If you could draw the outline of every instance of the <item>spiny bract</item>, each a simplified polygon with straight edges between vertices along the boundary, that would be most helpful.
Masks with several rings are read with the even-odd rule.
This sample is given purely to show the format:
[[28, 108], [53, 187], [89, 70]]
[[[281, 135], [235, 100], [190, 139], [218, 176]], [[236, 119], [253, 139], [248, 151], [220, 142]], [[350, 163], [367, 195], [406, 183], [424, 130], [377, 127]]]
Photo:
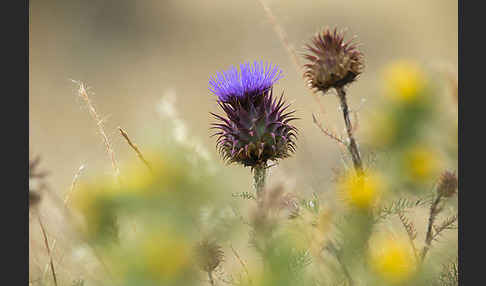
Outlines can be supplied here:
[[210, 113], [220, 121], [211, 125], [218, 131], [212, 136], [218, 136], [217, 146], [224, 160], [230, 163], [235, 162], [252, 167], [265, 165], [268, 160], [275, 160], [285, 158], [295, 151], [295, 142], [297, 129], [288, 123], [297, 118], [292, 115], [295, 111], [287, 111], [290, 105], [284, 103], [283, 94], [278, 98], [273, 96], [273, 84], [280, 79], [282, 73], [277, 66], [255, 62], [253, 64], [245, 63], [240, 65], [241, 73], [234, 67], [227, 71], [217, 74], [217, 77], [210, 80], [210, 89], [218, 98], [217, 102], [226, 114], [226, 118], [216, 114]]

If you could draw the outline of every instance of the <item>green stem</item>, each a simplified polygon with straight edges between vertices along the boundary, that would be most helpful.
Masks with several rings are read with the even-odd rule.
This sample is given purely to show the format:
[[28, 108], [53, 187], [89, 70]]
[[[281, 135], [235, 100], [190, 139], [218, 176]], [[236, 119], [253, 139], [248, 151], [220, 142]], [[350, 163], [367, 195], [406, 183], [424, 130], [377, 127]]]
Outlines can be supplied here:
[[262, 200], [263, 198], [265, 185], [266, 175], [266, 163], [262, 163], [262, 164], [257, 165], [253, 168], [254, 186], [256, 191], [256, 195], [258, 200]]

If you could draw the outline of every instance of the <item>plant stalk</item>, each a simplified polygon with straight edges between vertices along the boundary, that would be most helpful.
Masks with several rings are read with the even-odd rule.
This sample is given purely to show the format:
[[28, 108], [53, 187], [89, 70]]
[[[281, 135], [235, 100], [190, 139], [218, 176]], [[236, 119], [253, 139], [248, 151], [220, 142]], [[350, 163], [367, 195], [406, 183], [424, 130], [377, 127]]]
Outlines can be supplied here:
[[216, 285], [214, 280], [213, 278], [212, 271], [209, 271], [207, 272], [208, 274], [209, 281], [212, 286], [215, 286]]
[[431, 246], [432, 241], [434, 237], [433, 234], [433, 226], [437, 215], [441, 210], [438, 206], [441, 200], [442, 196], [439, 194], [431, 205], [429, 218], [428, 222], [426, 238], [425, 239], [425, 245], [422, 251], [421, 256], [421, 261], [424, 261], [426, 255]]
[[266, 178], [266, 163], [262, 163], [258, 165], [256, 165], [253, 169], [254, 185], [256, 192], [257, 200], [261, 201], [264, 197], [264, 193]]
[[54, 284], [56, 286], [58, 285], [57, 280], [56, 272], [54, 266], [51, 251], [48, 240], [46, 232], [39, 213], [37, 213], [37, 217], [41, 230], [44, 240], [45, 248], [46, 246], [47, 253], [49, 257], [49, 262], [53, 278]]
[[349, 115], [349, 108], [347, 102], [345, 89], [341, 87], [342, 88], [336, 88], [340, 102], [341, 108], [342, 110], [349, 142], [347, 145], [348, 151], [350, 152], [355, 170], [358, 174], [362, 174], [363, 170], [362, 162], [358, 146], [353, 134], [353, 130], [351, 122]]

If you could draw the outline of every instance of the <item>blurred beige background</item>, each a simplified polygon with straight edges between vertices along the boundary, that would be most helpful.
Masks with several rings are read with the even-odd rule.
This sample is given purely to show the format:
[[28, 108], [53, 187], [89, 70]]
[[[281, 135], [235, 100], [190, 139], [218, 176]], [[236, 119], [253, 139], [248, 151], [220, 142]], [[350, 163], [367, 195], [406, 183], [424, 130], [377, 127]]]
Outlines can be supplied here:
[[[285, 91], [287, 99], [293, 101], [301, 120], [296, 124], [301, 131], [295, 156], [282, 162], [273, 172], [272, 180], [277, 181], [285, 177], [299, 186], [299, 190], [322, 191], [329, 182], [332, 175], [330, 168], [341, 164], [337, 145], [313, 126], [311, 114], [320, 111], [266, 16], [258, 0], [101, 0], [97, 1], [77, 0], [32, 0], [30, 26], [30, 152], [42, 156], [41, 166], [51, 172], [49, 183], [53, 190], [61, 195], [68, 191], [74, 174], [82, 163], [87, 167], [82, 175], [87, 177], [102, 173], [111, 174], [111, 165], [95, 123], [90, 116], [84, 103], [76, 94], [77, 87], [70, 79], [84, 81], [91, 89], [93, 102], [105, 120], [107, 134], [111, 141], [118, 160], [122, 162], [133, 159], [135, 155], [117, 131], [117, 126], [124, 127], [141, 149], [150, 144], [155, 136], [170, 136], [164, 133], [167, 123], [158, 116], [156, 106], [163, 95], [174, 91], [177, 96], [176, 106], [191, 136], [198, 136], [219, 164], [224, 164], [217, 156], [213, 138], [209, 138], [210, 111], [219, 112], [214, 97], [208, 90], [208, 78], [216, 72], [247, 60], [271, 61], [282, 68], [285, 76], [276, 87], [276, 91]], [[447, 0], [394, 0], [356, 1], [330, 0], [321, 1], [299, 0], [266, 0], [269, 6], [287, 33], [290, 42], [301, 51], [302, 44], [319, 29], [327, 25], [348, 28], [348, 37], [356, 34], [366, 58], [366, 69], [360, 80], [349, 89], [351, 105], [357, 108], [365, 98], [363, 109], [370, 109], [374, 98], [380, 94], [380, 72], [386, 63], [401, 58], [414, 59], [428, 65], [449, 64], [456, 71], [458, 58], [457, 1]], [[337, 112], [337, 100], [329, 96], [320, 99], [326, 113], [319, 116], [327, 127], [343, 130], [342, 118]], [[249, 171], [239, 166], [231, 166], [244, 184], [251, 182]], [[149, 130], [160, 130], [160, 134], [150, 134]], [[367, 124], [361, 117], [361, 125]], [[360, 144], [366, 149], [366, 141]]]

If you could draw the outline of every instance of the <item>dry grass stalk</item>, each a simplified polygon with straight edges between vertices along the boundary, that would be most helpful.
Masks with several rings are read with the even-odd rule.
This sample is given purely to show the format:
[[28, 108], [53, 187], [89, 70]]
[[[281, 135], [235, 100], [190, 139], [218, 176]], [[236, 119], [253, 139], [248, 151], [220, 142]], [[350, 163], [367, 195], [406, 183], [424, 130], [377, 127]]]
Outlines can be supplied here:
[[107, 136], [104, 130], [104, 126], [103, 121], [97, 112], [91, 101], [89, 97], [84, 83], [73, 81], [79, 85], [78, 94], [85, 102], [88, 108], [90, 114], [96, 122], [104, 144], [106, 148], [106, 151], [110, 158], [116, 180], [120, 183], [120, 173], [113, 149]]
[[[70, 190], [69, 190], [64, 199], [63, 204], [64, 202], [64, 207], [67, 207], [67, 205], [69, 202], [70, 196], [74, 190], [76, 183], [82, 171], [84, 170], [85, 166], [86, 165], [81, 165], [78, 170], [75, 174], [72, 181]], [[56, 244], [57, 240], [53, 240], [52, 246], [51, 248], [51, 252], [54, 253], [54, 251]], [[64, 257], [63, 255], [59, 260], [59, 264], [61, 262]], [[45, 275], [48, 266], [47, 264], [44, 272]]]
[[70, 190], [69, 191], [66, 195], [64, 201], [64, 205], [66, 206], [69, 202], [70, 197], [75, 188], [77, 182], [80, 175], [84, 169], [85, 167], [84, 163], [83, 165], [80, 166], [78, 170], [75, 174], [72, 181]]
[[[302, 74], [302, 66], [297, 55], [295, 48], [291, 45], [289, 41], [286, 33], [282, 26], [277, 22], [277, 20], [269, 6], [262, 0], [258, 0], [264, 9], [265, 13], [272, 25], [282, 44], [288, 53], [296, 69], [297, 73]], [[322, 113], [324, 113], [324, 109], [320, 101], [320, 98], [314, 90], [310, 90], [314, 98], [319, 105]]]
[[[69, 196], [73, 191], [75, 187], [81, 173], [84, 169], [85, 165], [81, 165], [74, 177], [71, 186], [70, 192], [66, 196], [64, 200], [55, 194], [54, 195], [46, 185], [42, 185], [44, 193], [50, 196], [54, 201], [56, 206], [63, 206], [60, 209], [64, 214], [67, 219], [71, 218], [70, 210], [66, 207], [69, 200]], [[54, 239], [52, 243], [53, 244], [49, 244], [46, 230], [40, 218], [40, 214], [36, 211], [32, 215], [37, 217], [41, 230], [50, 260], [49, 261], [44, 268], [44, 274], [38, 280], [42, 280], [46, 273], [49, 268], [53, 274], [53, 278], [56, 274], [52, 258], [57, 241]], [[112, 275], [111, 272], [106, 264], [103, 260], [96, 248], [90, 243], [80, 234], [78, 237], [82, 239], [86, 244], [90, 246], [96, 258], [104, 269], [110, 279], [112, 279]], [[64, 257], [68, 253], [63, 253], [58, 260], [60, 265]], [[55, 285], [57, 286], [57, 277], [54, 277]], [[39, 173], [32, 172], [31, 177], [36, 174], [39, 175]], [[34, 160], [34, 166], [38, 163], [37, 160]], [[35, 205], [34, 210], [37, 210], [37, 205]], [[46, 174], [45, 172], [41, 174]]]
[[126, 140], [127, 142], [132, 148], [136, 153], [139, 158], [152, 173], [152, 168], [141, 152], [136, 144], [131, 141], [126, 131], [120, 127], [118, 127], [119, 130], [121, 134]]
[[50, 248], [49, 245], [49, 244], [46, 231], [39, 214], [37, 212], [37, 216], [38, 220], [41, 230], [44, 239], [44, 243], [46, 247], [47, 252], [49, 259], [50, 266], [53, 278], [54, 284], [55, 286], [59, 285], [57, 283], [57, 278], [55, 268], [54, 266]]
[[[48, 261], [44, 267], [43, 275], [42, 276], [42, 277], [43, 282], [49, 270], [50, 268], [51, 270], [51, 261]], [[55, 238], [50, 245], [50, 251], [52, 256], [54, 256], [55, 252], [55, 249], [57, 240]], [[58, 264], [61, 265], [60, 260], [58, 260]]]
[[230, 247], [233, 253], [242, 266], [247, 276], [249, 281], [248, 281], [251, 286], [252, 284], [252, 283], [248, 269], [246, 265], [239, 255], [238, 254], [236, 250], [235, 250], [231, 244], [230, 243]]
[[285, 31], [282, 27], [277, 21], [271, 10], [268, 5], [263, 1], [265, 0], [259, 0], [262, 6], [275, 31], [279, 37], [283, 45], [289, 54], [293, 63], [298, 71], [300, 72], [301, 66], [301, 64], [298, 57], [294, 47], [291, 45], [288, 39], [287, 35]]

